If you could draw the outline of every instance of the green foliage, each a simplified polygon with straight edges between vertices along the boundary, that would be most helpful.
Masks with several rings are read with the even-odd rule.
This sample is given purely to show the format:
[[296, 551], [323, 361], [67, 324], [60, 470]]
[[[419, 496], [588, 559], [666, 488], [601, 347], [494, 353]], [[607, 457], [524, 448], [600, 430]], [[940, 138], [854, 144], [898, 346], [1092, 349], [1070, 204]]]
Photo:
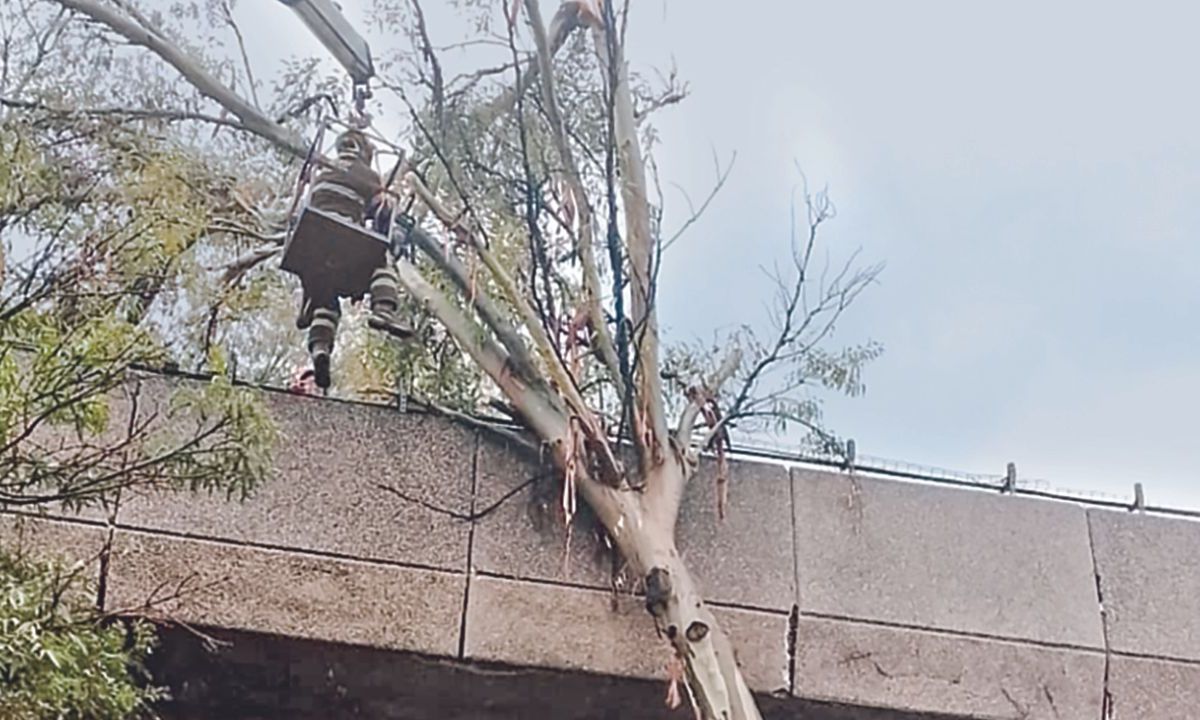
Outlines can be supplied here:
[[9, 720], [124, 720], [145, 715], [151, 702], [163, 697], [163, 691], [145, 682], [144, 664], [155, 644], [152, 626], [136, 621], [126, 625], [104, 622], [86, 602], [84, 583], [62, 564], [36, 562], [0, 553], [0, 716]]
[[[186, 334], [163, 308], [166, 299], [175, 299], [184, 274], [202, 272], [199, 257], [222, 246], [225, 234], [212, 231], [215, 223], [245, 219], [228, 181], [194, 152], [143, 127], [47, 111], [0, 115], [0, 147], [7, 155], [0, 171], [0, 226], [7, 263], [0, 277], [0, 451], [0, 505], [26, 505], [58, 500], [76, 505], [101, 501], [119, 489], [136, 484], [223, 491], [241, 498], [267, 474], [274, 433], [268, 417], [251, 395], [220, 376], [202, 389], [186, 389], [173, 399], [136, 397], [130, 371], [137, 366], [162, 367]], [[112, 403], [124, 394], [128, 401], [118, 414]], [[204, 355], [209, 348], [195, 348], [187, 354]]]
[[440, 326], [427, 313], [423, 313], [411, 303], [404, 303], [411, 316], [417, 318], [416, 329], [420, 342], [395, 343], [373, 332], [363, 334], [359, 345], [352, 348], [344, 366], [359, 365], [365, 383], [359, 386], [365, 395], [370, 395], [370, 388], [391, 388], [423, 401], [434, 401], [440, 405], [464, 412], [472, 412], [478, 408], [485, 390], [482, 376]]
[[0, 162], [0, 207], [9, 212], [21, 207], [28, 198], [36, 198], [48, 192], [56, 179], [47, 165], [39, 161], [40, 153], [35, 144], [33, 134], [26, 124], [15, 121], [0, 124], [0, 157], [4, 157], [4, 162]]
[[10, 350], [0, 351], [0, 437], [7, 442], [18, 440], [17, 431], [34, 430], [40, 424], [69, 425], [84, 433], [99, 433], [107, 426], [108, 406], [101, 394], [116, 385], [121, 372], [133, 362], [151, 360], [154, 354], [144, 335], [121, 320], [111, 316], [94, 318], [73, 327], [66, 327], [49, 313], [30, 310], [19, 314], [3, 324], [4, 340], [26, 350], [22, 353]]
[[803, 357], [803, 367], [801, 371], [805, 377], [817, 382], [824, 388], [840, 392], [851, 397], [861, 396], [867, 389], [862, 377], [862, 372], [866, 365], [880, 356], [883, 351], [882, 345], [873, 341], [861, 345], [844, 347], [835, 352], [816, 346], [809, 348]]
[[[273, 232], [269, 215], [260, 213], [289, 169], [274, 153], [240, 135], [161, 120], [131, 120], [117, 112], [89, 112], [86, 108], [194, 106], [193, 94], [162, 72], [162, 64], [145, 54], [122, 52], [82, 22], [59, 22], [53, 3], [0, 3], [0, 33], [7, 49], [0, 95], [27, 103], [25, 108], [0, 107], [0, 479], [0, 508], [61, 503], [71, 506], [99, 503], [130, 486], [175, 488], [245, 497], [270, 471], [276, 429], [256, 393], [233, 385], [220, 365], [213, 381], [171, 392], [137, 370], [210, 355], [203, 331], [210, 307], [228, 305], [212, 343], [264, 347], [282, 324], [273, 322], [238, 336], [234, 326], [260, 309], [287, 303], [287, 289], [266, 271], [227, 291], [210, 282], [216, 268]], [[127, 719], [145, 716], [162, 691], [148, 685], [143, 665], [155, 642], [148, 623], [119, 624], [97, 616], [87, 597], [94, 592], [62, 565], [36, 563], [0, 554], [0, 719]], [[210, 26], [187, 39], [193, 52], [212, 46]]]
[[689, 387], [699, 387], [713, 374], [732, 348], [738, 348], [742, 354], [741, 366], [721, 389], [716, 398], [723, 413], [735, 412], [730, 429], [736, 437], [744, 439], [764, 434], [783, 435], [795, 430], [796, 449], [802, 453], [841, 458], [844, 452], [844, 442], [824, 424], [820, 391], [832, 391], [856, 398], [867, 390], [861, 374], [867, 365], [882, 354], [883, 347], [875, 342], [829, 350], [818, 344], [829, 331], [820, 324], [812, 332], [762, 338], [753, 328], [743, 327], [728, 335], [720, 336], [712, 343], [676, 343], [666, 347], [663, 360], [664, 402], [673, 415], [683, 411]]
[[0, 468], [6, 479], [0, 502], [17, 505], [59, 500], [75, 506], [101, 501], [124, 486], [144, 485], [224, 492], [242, 498], [268, 475], [276, 430], [259, 397], [248, 389], [233, 386], [226, 376], [217, 375], [205, 385], [185, 385], [165, 399], [144, 391], [133, 372], [134, 364], [157, 358], [160, 353], [145, 335], [115, 317], [95, 318], [66, 331], [43, 315], [6, 323], [7, 340], [20, 339], [22, 349], [0, 347], [0, 440], [6, 450]]

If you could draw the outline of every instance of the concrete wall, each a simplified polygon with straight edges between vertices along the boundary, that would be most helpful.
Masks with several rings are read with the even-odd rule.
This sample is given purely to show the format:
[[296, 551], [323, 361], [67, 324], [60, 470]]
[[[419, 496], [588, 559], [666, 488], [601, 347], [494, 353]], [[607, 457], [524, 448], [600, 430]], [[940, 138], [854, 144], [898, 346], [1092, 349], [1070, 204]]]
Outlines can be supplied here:
[[[689, 488], [678, 541], [729, 631], [752, 688], [770, 699], [776, 717], [915, 717], [930, 712], [961, 718], [1103, 718], [1162, 720], [1196, 717], [1200, 696], [1200, 523], [1086, 509], [1074, 505], [764, 464], [738, 463], [733, 466], [729, 514], [717, 521], [710, 467]], [[108, 610], [143, 608], [197, 626], [482, 664], [662, 681], [668, 656], [636, 598], [610, 590], [619, 573], [584, 515], [567, 535], [554, 519], [554, 479], [495, 440], [438, 419], [376, 407], [268, 393], [265, 397], [282, 431], [275, 478], [245, 503], [184, 495], [126, 495], [109, 516], [0, 517], [0, 543], [46, 554], [64, 550], [104, 575], [102, 604]], [[145, 391], [161, 397], [176, 380], [155, 379]]]

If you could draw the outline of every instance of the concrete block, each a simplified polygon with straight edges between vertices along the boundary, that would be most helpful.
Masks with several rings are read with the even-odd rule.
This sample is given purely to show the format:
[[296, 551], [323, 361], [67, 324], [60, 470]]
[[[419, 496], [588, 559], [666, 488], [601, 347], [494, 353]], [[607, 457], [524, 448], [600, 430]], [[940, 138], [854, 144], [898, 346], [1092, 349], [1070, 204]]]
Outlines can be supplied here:
[[1108, 626], [1108, 637], [1111, 649], [1118, 652], [1200, 661], [1200, 522], [1093, 509], [1088, 515], [1091, 528], [1096, 567]]
[[787, 643], [788, 617], [783, 614], [717, 607], [711, 607], [713, 615], [731, 639], [735, 655], [748, 685], [754, 692], [771, 693], [785, 691], [789, 684], [788, 669], [789, 663]]
[[[117, 523], [127, 527], [181, 531], [197, 536], [248, 542], [464, 571], [470, 523], [420, 504], [466, 514], [470, 508], [475, 446], [474, 433], [431, 416], [403, 415], [387, 408], [274, 393], [262, 393], [280, 430], [280, 439], [274, 451], [275, 473], [244, 502], [228, 501], [225, 497], [183, 492], [132, 495], [124, 499]], [[404, 499], [379, 487], [394, 487], [410, 499]]]
[[471, 561], [477, 571], [508, 577], [552, 581], [602, 589], [611, 588], [613, 573], [613, 557], [598, 535], [598, 522], [581, 499], [568, 544], [561, 506], [561, 479], [550, 465], [541, 466], [501, 440], [480, 434], [476, 512], [500, 504], [476, 522]]
[[715, 462], [705, 460], [689, 484], [681, 509], [678, 530], [678, 547], [709, 601], [789, 612], [795, 595], [792, 526], [791, 490], [787, 470], [781, 466], [764, 463], [730, 462], [727, 509], [724, 520], [718, 518]]
[[351, 561], [342, 561], [284, 552], [120, 530], [115, 535], [109, 574], [109, 609], [173, 618], [187, 623], [453, 656], [457, 651], [466, 576], [452, 573]]
[[954, 717], [989, 719], [1058, 720], [1062, 718], [1100, 718], [1105, 660], [1101, 652], [1061, 649], [844, 621], [801, 617], [798, 625], [795, 694], [801, 698], [918, 713], [943, 713]]
[[[790, 496], [786, 469], [777, 466], [753, 463], [731, 463], [730, 500], [725, 520], [717, 519], [714, 462], [705, 462], [687, 489], [677, 531], [679, 548], [709, 601], [787, 612], [794, 596]], [[477, 508], [487, 507], [529, 479], [540, 478], [534, 485], [511, 498], [478, 522], [473, 547], [473, 565], [482, 572], [509, 577], [560, 582], [607, 590], [613, 581], [612, 557], [600, 537], [595, 519], [582, 503], [568, 544], [560, 506], [561, 482], [557, 473], [539, 467], [497, 442], [481, 437]]]
[[1196, 717], [1200, 706], [1200, 664], [1175, 662], [1115, 656], [1111, 660], [1109, 672], [1109, 689], [1111, 696], [1111, 716], [1113, 720], [1183, 720]]
[[[656, 637], [653, 622], [639, 599], [623, 595], [614, 611], [611, 594], [606, 592], [481, 576], [472, 578], [467, 611], [465, 650], [468, 659], [650, 679], [665, 679], [670, 652], [665, 640]], [[729, 634], [749, 687], [761, 691], [776, 690], [785, 685], [786, 671], [785, 641], [787, 629], [787, 616], [751, 611], [716, 608], [713, 614]]]
[[107, 544], [108, 529], [103, 526], [74, 522], [65, 522], [39, 517], [0, 513], [0, 550], [16, 556], [36, 561], [61, 563], [64, 574], [79, 572], [76, 576], [80, 581], [74, 588], [74, 597], [87, 604], [100, 603], [97, 593], [102, 573], [102, 554]]
[[657, 641], [652, 620], [635, 598], [622, 597], [615, 611], [612, 606], [612, 595], [606, 592], [510, 580], [479, 575], [472, 578], [468, 599], [465, 632], [465, 656], [469, 659], [496, 661], [519, 665], [580, 670], [604, 674], [651, 678], [664, 677], [669, 655], [665, 646]]
[[803, 612], [837, 618], [859, 619], [1047, 643], [1103, 648], [1103, 638], [1084, 509], [1070, 504], [824, 472], [794, 471], [799, 590], [798, 601]]

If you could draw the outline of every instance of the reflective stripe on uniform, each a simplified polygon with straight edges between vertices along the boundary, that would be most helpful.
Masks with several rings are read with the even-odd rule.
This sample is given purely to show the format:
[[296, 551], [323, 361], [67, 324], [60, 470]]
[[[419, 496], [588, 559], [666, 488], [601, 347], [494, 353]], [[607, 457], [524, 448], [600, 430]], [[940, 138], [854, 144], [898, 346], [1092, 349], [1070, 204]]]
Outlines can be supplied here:
[[379, 267], [373, 271], [371, 283], [372, 287], [381, 286], [388, 286], [394, 288], [398, 288], [398, 279], [396, 273], [389, 267]]
[[308, 330], [308, 343], [310, 352], [317, 346], [324, 346], [324, 349], [331, 352], [333, 347], [338, 323], [340, 318], [340, 311], [322, 307], [314, 310], [311, 324]]
[[352, 189], [333, 181], [318, 181], [312, 187], [311, 194], [315, 194], [327, 192], [339, 195], [347, 199], [357, 202], [363, 202], [362, 196]]
[[393, 312], [399, 307], [399, 293], [397, 276], [390, 267], [382, 267], [376, 269], [373, 274], [370, 289], [372, 309]]
[[312, 320], [314, 324], [321, 323], [335, 328], [340, 319], [340, 311], [324, 307], [321, 307], [314, 310], [312, 316]]

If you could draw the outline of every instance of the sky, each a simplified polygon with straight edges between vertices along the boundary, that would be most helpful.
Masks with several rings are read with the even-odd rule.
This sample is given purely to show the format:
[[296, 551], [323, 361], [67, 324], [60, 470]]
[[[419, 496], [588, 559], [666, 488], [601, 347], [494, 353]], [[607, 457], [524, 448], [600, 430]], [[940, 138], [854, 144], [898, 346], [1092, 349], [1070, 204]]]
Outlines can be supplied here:
[[[1129, 499], [1134, 482], [1144, 483], [1147, 503], [1200, 509], [1200, 446], [1193, 411], [1200, 402], [1200, 133], [1200, 98], [1193, 89], [1200, 48], [1191, 37], [1200, 17], [1195, 4], [1149, 0], [1141, 3], [926, 0], [826, 3], [749, 0], [731, 3], [644, 0], [634, 3], [627, 43], [635, 71], [677, 69], [692, 91], [686, 103], [659, 112], [656, 156], [664, 180], [701, 199], [714, 180], [713, 157], [738, 153], [732, 175], [707, 212], [666, 256], [660, 299], [661, 320], [669, 338], [710, 338], [713, 329], [763, 321], [770, 296], [761, 268], [788, 259], [790, 201], [803, 171], [811, 187], [828, 187], [839, 214], [820, 236], [832, 262], [857, 252], [864, 263], [886, 262], [881, 279], [851, 308], [833, 339], [840, 344], [879, 340], [886, 352], [867, 369], [865, 397], [825, 399], [826, 421], [838, 434], [855, 439], [859, 454], [978, 473], [1002, 474], [1011, 460], [1022, 478], [1037, 478], [1050, 487]], [[242, 3], [240, 14], [279, 30], [253, 52], [255, 63], [315, 50], [281, 4]], [[668, 231], [688, 214], [681, 193], [666, 185]], [[433, 8], [429, 20], [434, 38], [455, 36], [446, 11]], [[342, 0], [348, 16], [361, 22], [361, 0]]]

